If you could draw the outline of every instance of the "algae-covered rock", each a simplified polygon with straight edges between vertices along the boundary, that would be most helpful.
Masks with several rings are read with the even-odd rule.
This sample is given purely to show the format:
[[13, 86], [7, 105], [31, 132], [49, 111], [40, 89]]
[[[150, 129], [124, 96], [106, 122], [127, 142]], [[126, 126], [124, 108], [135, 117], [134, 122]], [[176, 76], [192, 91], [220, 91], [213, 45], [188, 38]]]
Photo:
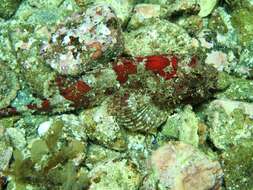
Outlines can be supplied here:
[[15, 51], [13, 48], [10, 36], [11, 27], [9, 22], [1, 22], [0, 20], [0, 60], [4, 61], [9, 67], [14, 68], [14, 67], [17, 63], [16, 57], [15, 55]]
[[215, 9], [215, 10], [208, 21], [208, 26], [211, 30], [212, 33], [216, 33], [216, 39], [213, 39], [213, 41], [217, 41], [217, 45], [219, 44], [220, 47], [223, 47], [223, 48], [219, 49], [220, 50], [224, 49], [225, 46], [225, 48], [228, 50], [232, 50], [236, 52], [237, 51], [239, 47], [238, 40], [238, 36], [237, 32], [234, 27], [231, 19], [231, 15], [228, 11], [228, 10], [223, 7], [219, 7]]
[[106, 101], [101, 104], [103, 105], [87, 110], [86, 110], [80, 114], [80, 118], [83, 123], [84, 130], [85, 130], [89, 138], [97, 143], [105, 146], [111, 149], [118, 150], [125, 150], [127, 147], [127, 141], [124, 130], [122, 130], [116, 121], [115, 117], [111, 116], [108, 112], [107, 107], [107, 103]]
[[214, 9], [218, 2], [218, 0], [174, 0], [146, 0], [145, 2], [151, 3], [155, 3], [159, 4], [167, 9], [167, 14], [168, 16], [179, 13], [180, 14], [184, 13], [191, 14], [197, 14], [197, 12], [200, 17], [205, 17], [209, 15]]
[[55, 89], [52, 84], [55, 82], [56, 73], [51, 70], [49, 66], [46, 65], [41, 57], [41, 53], [40, 50], [42, 45], [48, 40], [50, 35], [47, 27], [35, 27], [37, 26], [27, 24], [23, 22], [16, 22], [12, 23], [10, 27], [11, 33], [9, 34], [12, 42], [13, 49], [15, 52], [18, 62], [17, 67], [20, 73], [19, 77], [23, 80], [23, 84], [26, 83], [29, 87], [32, 93], [41, 98], [46, 98], [50, 96], [55, 93]]
[[0, 74], [1, 72], [0, 79], [1, 83], [0, 84], [0, 109], [9, 106], [10, 102], [16, 97], [17, 92], [19, 88], [19, 82], [14, 71], [10, 69], [8, 65], [7, 65], [2, 61], [0, 59]]
[[94, 167], [89, 173], [89, 177], [91, 181], [91, 183], [89, 187], [89, 190], [113, 189], [114, 190], [137, 190], [139, 187], [141, 181], [141, 177], [140, 173], [136, 170], [135, 165], [125, 159], [121, 159], [123, 160], [110, 160], [106, 162], [100, 164]]
[[9, 166], [9, 164], [11, 160], [12, 157], [13, 149], [12, 147], [9, 147], [5, 144], [1, 142], [0, 143], [0, 176], [2, 172], [2, 171], [6, 170]]
[[55, 7], [59, 6], [62, 2], [61, 0], [52, 0], [54, 1], [50, 0], [39, 0], [35, 1], [31, 0], [28, 0], [28, 4], [32, 6], [33, 7], [40, 8]]
[[132, 162], [139, 168], [137, 169], [141, 170], [143, 174], [144, 173], [146, 172], [146, 163], [151, 153], [155, 139], [150, 135], [146, 135], [135, 133], [127, 133], [128, 143], [128, 148], [126, 154], [127, 155], [131, 158]]
[[19, 150], [23, 150], [27, 144], [25, 136], [25, 131], [21, 129], [15, 128], [8, 128], [5, 130], [4, 137], [5, 135], [6, 142], [7, 142], [14, 148]]
[[251, 6], [239, 9], [234, 10], [233, 14], [232, 15], [232, 23], [236, 30], [239, 36], [240, 43], [243, 45], [247, 45], [249, 43], [253, 40], [253, 25], [252, 21], [253, 17], [252, 13], [253, 9], [253, 5], [251, 5]]
[[252, 102], [253, 100], [253, 95], [252, 97], [253, 91], [253, 81], [240, 78], [237, 78], [229, 76], [222, 79], [225, 80], [226, 80], [228, 84], [228, 87], [222, 92], [217, 94], [217, 97], [220, 98], [225, 98], [233, 100], [243, 101]]
[[225, 2], [228, 7], [232, 10], [236, 10], [236, 9], [248, 7], [248, 6], [253, 5], [253, 4], [252, 0], [226, 0]]
[[150, 175], [144, 179], [144, 183], [141, 189], [144, 190], [162, 189], [165, 190], [169, 189], [172, 190], [182, 190], [186, 189], [188, 190], [192, 189], [197, 190], [218, 189], [221, 187], [221, 181], [223, 174], [219, 162], [211, 159], [206, 155], [202, 152], [196, 148], [190, 145], [180, 142], [172, 141], [167, 144], [161, 147], [154, 152], [153, 152], [150, 163], [151, 167]]
[[35, 1], [31, 0], [27, 0], [21, 2], [19, 9], [18, 9], [13, 17], [14, 19], [30, 23], [31, 24], [39, 26], [52, 25], [64, 19], [65, 17], [70, 15], [75, 12], [79, 11], [79, 7], [77, 5], [74, 0], [63, 0], [65, 1], [57, 0], [41, 0]]
[[232, 190], [240, 190], [244, 189], [247, 190], [251, 190], [253, 186], [252, 176], [253, 166], [252, 160], [253, 156], [253, 141], [251, 140], [245, 140], [240, 142], [240, 144], [230, 148], [221, 155], [222, 165], [222, 166], [224, 173], [225, 184], [227, 189]]
[[180, 112], [172, 115], [168, 117], [166, 124], [164, 125], [162, 129], [161, 134], [162, 137], [171, 138], [175, 138], [185, 143], [190, 144], [196, 147], [198, 147], [199, 141], [198, 131], [199, 125], [199, 120], [195, 114], [190, 106], [187, 106]]
[[245, 113], [243, 106], [245, 104], [241, 104], [238, 102], [234, 102], [234, 103], [230, 101], [226, 103], [226, 101], [213, 101], [207, 111], [207, 123], [210, 128], [210, 138], [211, 140], [217, 148], [225, 150], [232, 146], [240, 144], [243, 139], [251, 139], [253, 132], [253, 121], [250, 116]]
[[116, 151], [109, 149], [99, 145], [91, 144], [88, 146], [87, 155], [87, 156], [85, 160], [85, 165], [90, 169], [91, 169], [97, 165], [103, 162], [105, 162], [111, 159], [120, 157], [120, 153]]
[[22, 0], [2, 0], [0, 4], [0, 17], [5, 18], [3, 19], [7, 19], [11, 17], [15, 12], [19, 5], [21, 1]]
[[29, 129], [29, 133], [28, 133], [27, 137], [31, 138], [38, 137], [37, 130], [38, 126], [42, 123], [49, 120], [49, 117], [44, 115], [37, 115], [35, 116], [30, 114], [26, 114], [28, 115], [22, 117], [17, 121], [16, 121], [14, 126], [15, 128], [24, 129], [24, 130]]
[[56, 89], [53, 86], [54, 83], [56, 78], [56, 73], [51, 71], [50, 68], [46, 67], [42, 62], [37, 62], [37, 64], [34, 64], [32, 67], [28, 68], [22, 68], [22, 71], [24, 79], [27, 83], [33, 93], [42, 98], [47, 98], [55, 94]]
[[97, 4], [101, 3], [106, 4], [112, 8], [114, 10], [117, 17], [120, 21], [123, 26], [126, 24], [131, 14], [133, 8], [134, 2], [134, 0], [78, 0], [78, 4], [79, 4], [82, 6], [88, 6], [88, 7], [93, 4]]
[[209, 21], [208, 19], [208, 27], [212, 30], [218, 32], [222, 34], [224, 34], [228, 32], [228, 27], [221, 10], [221, 8], [217, 9], [211, 14]]
[[199, 0], [200, 10], [201, 11], [197, 14], [201, 17], [205, 17], [209, 15], [213, 10], [218, 2], [218, 0]]
[[234, 71], [237, 75], [250, 78], [253, 78], [253, 59], [252, 55], [253, 47], [253, 40], [252, 40], [249, 45], [242, 49], [240, 53], [240, 56], [239, 61], [234, 67]]
[[250, 118], [253, 114], [253, 103], [244, 102], [240, 101], [235, 101], [227, 99], [218, 99], [214, 100], [211, 104], [213, 105], [217, 105], [223, 108], [227, 114], [231, 114], [236, 108], [241, 108], [245, 114], [250, 116]]
[[[147, 25], [139, 28], [130, 32], [124, 32], [125, 44], [125, 52], [133, 56], [143, 56], [160, 54], [175, 53], [185, 54], [191, 52], [192, 47], [192, 40], [185, 30], [175, 24], [165, 20], [161, 20], [157, 19], [157, 20], [151, 22]], [[138, 44], [142, 44], [141, 46]]]
[[204, 26], [204, 23], [203, 18], [199, 17], [201, 16], [196, 15], [192, 15], [188, 17], [183, 17], [179, 19], [178, 18], [177, 24], [186, 30], [189, 35], [193, 36], [197, 36], [197, 34], [199, 34], [202, 30]]
[[181, 15], [185, 13], [188, 14], [197, 14], [199, 11], [199, 0], [163, 0], [146, 0], [143, 2], [150, 3], [159, 4], [166, 9], [166, 14], [167, 16], [178, 15], [176, 14]]
[[158, 4], [138, 4], [134, 7], [133, 14], [128, 24], [128, 29], [136, 29], [141, 26], [145, 25], [145, 23], [147, 23], [151, 20], [155, 18], [159, 18], [159, 17], [163, 16], [163, 12], [161, 6]]

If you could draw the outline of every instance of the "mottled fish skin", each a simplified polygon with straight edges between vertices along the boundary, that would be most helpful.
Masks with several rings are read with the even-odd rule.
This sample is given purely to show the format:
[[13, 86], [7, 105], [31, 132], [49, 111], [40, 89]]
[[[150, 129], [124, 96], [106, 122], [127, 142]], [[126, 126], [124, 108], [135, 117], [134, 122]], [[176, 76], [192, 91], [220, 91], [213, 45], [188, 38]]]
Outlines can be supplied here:
[[[206, 65], [201, 65], [194, 56], [189, 65], [181, 65], [176, 56], [162, 55], [132, 58], [121, 58], [115, 63], [109, 64], [107, 68], [98, 69], [76, 78], [58, 75], [55, 80], [53, 88], [57, 89], [54, 95], [46, 99], [42, 99], [40, 105], [30, 104], [26, 107], [30, 110], [41, 113], [46, 112], [53, 112], [57, 109], [58, 105], [52, 103], [56, 96], [62, 96], [62, 102], [66, 101], [69, 105], [64, 108], [63, 112], [75, 109], [90, 108], [100, 104], [106, 97], [111, 96], [112, 105], [114, 105], [116, 110], [122, 110], [116, 114], [128, 115], [129, 111], [138, 108], [125, 108], [126, 102], [124, 99], [127, 95], [136, 99], [136, 104], [143, 114], [149, 109], [148, 113], [158, 115], [150, 111], [151, 105], [155, 106], [154, 110], [158, 110], [167, 112], [179, 105], [186, 104], [197, 104], [211, 97], [213, 93], [217, 88], [218, 72], [212, 66]], [[3, 110], [1, 116], [10, 115]], [[165, 120], [161, 118], [161, 121], [154, 121], [160, 124]], [[144, 102], [146, 96], [148, 102]], [[115, 110], [111, 106], [110, 110]], [[126, 113], [121, 113], [125, 109]], [[137, 102], [140, 98], [141, 102]], [[7, 111], [11, 114], [14, 113]]]
[[156, 132], [156, 130], [160, 125], [166, 121], [168, 114], [168, 110], [163, 110], [158, 107], [152, 103], [151, 96], [143, 94], [139, 92], [127, 92], [123, 94], [125, 95], [116, 94], [110, 98], [108, 105], [109, 114], [115, 117], [117, 122], [120, 127], [123, 127], [132, 131], [152, 132]]

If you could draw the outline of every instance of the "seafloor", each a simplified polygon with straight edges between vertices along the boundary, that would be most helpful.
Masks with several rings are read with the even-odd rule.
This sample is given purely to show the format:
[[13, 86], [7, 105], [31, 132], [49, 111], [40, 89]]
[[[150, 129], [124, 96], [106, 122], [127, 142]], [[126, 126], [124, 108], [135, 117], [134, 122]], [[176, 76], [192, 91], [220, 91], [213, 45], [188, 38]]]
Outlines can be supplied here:
[[253, 190], [253, 0], [0, 0], [0, 190]]

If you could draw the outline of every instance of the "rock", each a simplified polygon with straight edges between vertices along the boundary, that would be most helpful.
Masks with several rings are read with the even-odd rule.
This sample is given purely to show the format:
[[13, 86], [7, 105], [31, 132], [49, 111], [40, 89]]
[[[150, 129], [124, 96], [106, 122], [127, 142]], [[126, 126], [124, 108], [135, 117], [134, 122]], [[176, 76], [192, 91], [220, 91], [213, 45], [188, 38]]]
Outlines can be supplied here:
[[19, 91], [20, 85], [19, 87], [19, 82], [14, 71], [10, 69], [8, 65], [7, 65], [2, 61], [0, 59], [0, 74], [1, 72], [0, 79], [1, 82], [0, 87], [0, 109], [3, 108], [8, 107], [10, 103], [16, 96], [18, 89]]
[[184, 13], [197, 14], [199, 10], [199, 5], [198, 7], [199, 0], [176, 0], [178, 1], [172, 0], [147, 0], [144, 2], [148, 3], [152, 3], [161, 5], [162, 7], [166, 9], [166, 15], [169, 16], [177, 15], [177, 13], [181, 13], [178, 15], [182, 15]]
[[253, 17], [252, 13], [253, 9], [253, 4], [242, 8], [239, 8], [233, 11], [231, 21], [232, 19], [232, 23], [239, 37], [240, 44], [244, 46], [247, 45], [252, 42], [253, 36], [253, 26], [252, 21]]
[[204, 22], [203, 18], [199, 17], [201, 16], [196, 15], [192, 15], [188, 17], [182, 17], [179, 19], [178, 19], [176, 23], [181, 27], [185, 29], [189, 35], [195, 37], [202, 31], [203, 31], [204, 26]]
[[146, 135], [135, 133], [127, 133], [128, 143], [128, 148], [126, 154], [127, 155], [129, 156], [131, 160], [138, 168], [143, 174], [146, 173], [146, 163], [150, 155], [155, 142], [154, 143], [155, 140], [153, 136], [149, 135], [146, 134]]
[[136, 170], [134, 165], [129, 162], [125, 159], [121, 159], [123, 160], [110, 160], [104, 163], [102, 163], [93, 168], [89, 173], [89, 177], [91, 181], [91, 185], [89, 186], [89, 190], [113, 189], [114, 190], [137, 190], [141, 181], [141, 177], [137, 170]]
[[[217, 100], [212, 102], [209, 106], [208, 110], [206, 111], [207, 117], [207, 123], [210, 128], [209, 130], [210, 134], [210, 138], [213, 143], [216, 147], [220, 149], [225, 150], [233, 146], [240, 144], [242, 140], [247, 139], [251, 139], [253, 134], [253, 121], [247, 113], [252, 109], [250, 104], [244, 103], [240, 104], [239, 102], [233, 101], [227, 100], [229, 101], [223, 100]], [[248, 111], [245, 113], [245, 109]], [[246, 108], [244, 109], [244, 104]]]
[[231, 114], [232, 113], [234, 109], [238, 108], [242, 108], [245, 114], [250, 115], [248, 116], [252, 116], [253, 114], [253, 103], [250, 103], [238, 101], [234, 101], [227, 99], [217, 99], [215, 100], [210, 104], [219, 106], [224, 109], [227, 114]]
[[214, 9], [218, 2], [218, 0], [199, 0], [200, 10], [200, 12], [198, 14], [199, 16], [204, 17], [208, 16]]
[[241, 50], [240, 55], [239, 61], [234, 67], [234, 72], [238, 75], [243, 77], [252, 78], [253, 78], [253, 56], [252, 58], [251, 54], [253, 50], [253, 39], [252, 42], [247, 46]]
[[157, 188], [167, 190], [205, 190], [214, 188], [215, 189], [219, 189], [221, 185], [221, 182], [223, 174], [219, 162], [209, 159], [204, 153], [192, 146], [181, 142], [174, 142], [172, 141], [167, 144], [161, 147], [154, 152], [153, 152], [150, 163], [152, 168], [151, 173], [148, 177], [144, 179], [144, 183], [141, 189], [146, 190], [152, 190]]
[[231, 77], [233, 76], [228, 76], [221, 80], [224, 80], [223, 83], [227, 81], [228, 85], [227, 87], [223, 92], [217, 93], [216, 97], [220, 98], [221, 99], [227, 99], [240, 101], [253, 102], [253, 95], [252, 97], [253, 91], [253, 81], [241, 78]]
[[109, 149], [99, 145], [92, 144], [90, 145], [89, 146], [87, 152], [87, 156], [85, 161], [85, 165], [90, 169], [91, 169], [97, 165], [105, 162], [111, 159], [117, 158], [120, 157], [120, 153], [116, 151]]
[[[125, 52], [133, 56], [143, 56], [152, 55], [169, 54], [174, 52], [182, 54], [189, 54], [189, 52], [192, 52], [192, 40], [185, 30], [177, 25], [165, 20], [156, 19], [147, 25], [139, 28], [130, 32], [124, 32], [125, 44]], [[142, 43], [142, 46], [138, 45]]]
[[93, 4], [105, 4], [109, 6], [114, 10], [117, 17], [120, 21], [123, 27], [124, 26], [127, 24], [127, 23], [132, 11], [134, 4], [134, 0], [78, 0], [78, 3], [84, 6], [88, 6], [88, 7]]
[[7, 128], [5, 131], [4, 135], [7, 142], [9, 141], [9, 142], [13, 147], [14, 148], [18, 149], [19, 150], [23, 150], [26, 146], [27, 144], [25, 136], [25, 131], [21, 129], [17, 128]]
[[126, 150], [127, 146], [127, 140], [125, 134], [125, 133], [120, 127], [113, 116], [112, 116], [108, 113], [106, 101], [105, 102], [101, 104], [103, 105], [90, 109], [86, 110], [80, 114], [80, 118], [83, 124], [82, 124], [89, 138], [97, 143], [107, 147], [108, 148], [115, 150]]
[[252, 165], [253, 149], [253, 143], [252, 139], [248, 139], [250, 140], [241, 140], [239, 144], [235, 146], [230, 148], [223, 153], [222, 152], [221, 159], [223, 164], [222, 165], [224, 173], [224, 177], [226, 186], [227, 189], [231, 190], [235, 190], [250, 189], [253, 187], [252, 177], [253, 163]]
[[18, 7], [21, 1], [22, 0], [2, 0], [0, 6], [0, 17], [5, 18], [3, 19], [8, 19], [14, 14]]
[[168, 117], [166, 124], [163, 127], [161, 132], [161, 136], [167, 138], [176, 138], [185, 143], [190, 144], [196, 147], [198, 147], [199, 141], [198, 130], [199, 126], [199, 120], [195, 114], [192, 110], [191, 106], [185, 106], [184, 110], [178, 113], [172, 115]]
[[76, 76], [88, 71], [105, 66], [113, 58], [117, 56], [121, 53], [122, 47], [121, 30], [119, 22], [113, 10], [107, 5], [95, 5], [90, 7], [82, 14], [75, 14], [68, 18], [57, 26], [56, 31], [51, 36], [51, 40], [41, 48], [42, 56], [45, 60], [46, 64], [50, 65], [52, 68], [60, 74]]
[[228, 61], [227, 54], [221, 51], [210, 51], [212, 52], [208, 54], [206, 59], [205, 62], [207, 64], [213, 65], [218, 71], [223, 71], [226, 66], [227, 68], [229, 63]]
[[137, 4], [134, 8], [132, 17], [131, 18], [128, 24], [128, 29], [136, 29], [140, 27], [141, 26], [145, 25], [145, 23], [147, 23], [151, 20], [155, 18], [160, 18], [158, 17], [162, 16], [162, 9], [160, 5], [156, 4]]
[[31, 25], [34, 25], [42, 27], [42, 26], [53, 25], [60, 21], [64, 20], [67, 16], [69, 16], [75, 12], [79, 11], [79, 7], [77, 5], [74, 0], [67, 0], [63, 1], [59, 0], [40, 0], [36, 1], [30, 0], [26, 0], [28, 1], [22, 1], [18, 9], [13, 17], [15, 19], [24, 22], [22, 21], [27, 22]]
[[[12, 147], [8, 147], [4, 146], [2, 148], [2, 144], [0, 144], [0, 175], [1, 177], [1, 172], [7, 169], [8, 168], [12, 157], [13, 149]], [[1, 188], [1, 184], [0, 186]]]

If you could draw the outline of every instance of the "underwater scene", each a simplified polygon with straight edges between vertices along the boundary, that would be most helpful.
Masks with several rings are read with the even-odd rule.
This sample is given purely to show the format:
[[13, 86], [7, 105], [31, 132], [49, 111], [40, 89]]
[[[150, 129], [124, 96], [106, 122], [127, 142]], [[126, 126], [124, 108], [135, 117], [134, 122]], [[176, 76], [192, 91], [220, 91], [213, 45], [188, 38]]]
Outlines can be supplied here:
[[253, 190], [253, 0], [0, 0], [0, 190]]

